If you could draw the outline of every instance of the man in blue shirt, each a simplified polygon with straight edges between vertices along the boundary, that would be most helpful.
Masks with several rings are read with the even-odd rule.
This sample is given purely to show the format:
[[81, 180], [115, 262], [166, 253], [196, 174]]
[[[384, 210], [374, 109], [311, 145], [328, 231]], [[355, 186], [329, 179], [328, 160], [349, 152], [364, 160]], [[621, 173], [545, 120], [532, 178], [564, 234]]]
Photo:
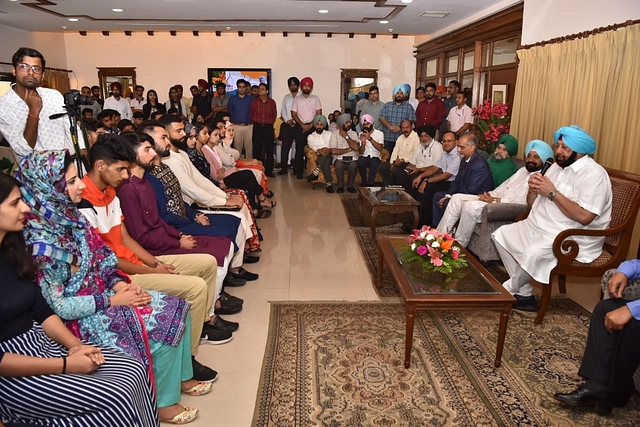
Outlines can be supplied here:
[[238, 94], [231, 97], [228, 102], [228, 112], [235, 131], [233, 144], [235, 149], [239, 151], [241, 156], [244, 148], [245, 154], [245, 158], [249, 159], [253, 158], [253, 126], [250, 117], [250, 106], [254, 98], [246, 92], [250, 87], [249, 83], [243, 79], [238, 79], [236, 83], [238, 90]]
[[614, 406], [621, 407], [625, 405], [631, 394], [635, 392], [633, 376], [640, 363], [640, 299], [633, 300], [623, 299], [624, 289], [640, 286], [640, 258], [623, 262], [608, 282], [608, 291], [613, 298], [600, 301], [593, 310], [586, 347], [579, 374], [586, 379], [585, 383], [571, 393], [556, 393], [554, 398], [566, 404], [577, 406], [594, 406], [597, 413], [601, 415], [609, 414]]
[[408, 92], [404, 85], [397, 85], [393, 92], [394, 96], [394, 100], [385, 104], [380, 114], [379, 122], [383, 125], [384, 141], [384, 148], [391, 154], [395, 145], [396, 141], [402, 133], [400, 125], [405, 120], [410, 120], [413, 124], [417, 120], [413, 106], [404, 100]]

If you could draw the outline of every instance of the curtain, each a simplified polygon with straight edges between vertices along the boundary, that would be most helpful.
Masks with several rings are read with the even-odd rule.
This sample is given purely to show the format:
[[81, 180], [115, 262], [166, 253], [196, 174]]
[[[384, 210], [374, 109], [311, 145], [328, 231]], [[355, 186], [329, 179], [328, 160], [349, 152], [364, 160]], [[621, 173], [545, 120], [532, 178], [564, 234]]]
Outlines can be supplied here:
[[[523, 158], [525, 143], [533, 139], [541, 139], [553, 145], [553, 133], [562, 126], [576, 124], [589, 133], [599, 145], [593, 158], [603, 166], [640, 174], [640, 144], [636, 139], [640, 133], [640, 24], [630, 26], [592, 35], [586, 38], [517, 51], [520, 61], [512, 111], [511, 133], [519, 140], [519, 156]], [[636, 256], [640, 237], [640, 226], [636, 226], [629, 253]]]
[[553, 132], [562, 126], [576, 124], [586, 130], [599, 144], [594, 159], [604, 166], [640, 174], [640, 145], [634, 140], [640, 133], [640, 29], [639, 24], [575, 40], [518, 51], [520, 62], [512, 112], [511, 132], [520, 142], [520, 156], [524, 151], [525, 141], [541, 139], [553, 144]]
[[70, 87], [69, 77], [67, 71], [45, 69], [43, 80], [41, 86], [50, 88], [58, 90], [59, 92], [63, 94], [69, 91]]

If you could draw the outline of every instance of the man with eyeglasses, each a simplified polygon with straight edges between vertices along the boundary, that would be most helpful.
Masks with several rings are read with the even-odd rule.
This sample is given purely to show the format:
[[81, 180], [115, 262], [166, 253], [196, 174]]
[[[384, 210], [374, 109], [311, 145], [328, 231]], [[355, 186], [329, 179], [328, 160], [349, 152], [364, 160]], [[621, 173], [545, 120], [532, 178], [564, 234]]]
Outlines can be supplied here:
[[[22, 47], [16, 51], [12, 58], [12, 71], [16, 79], [16, 83], [12, 85], [12, 89], [0, 98], [0, 131], [13, 150], [17, 158], [21, 158], [34, 150], [52, 150], [69, 149], [70, 153], [75, 153], [70, 133], [70, 122], [66, 114], [56, 119], [50, 119], [50, 116], [65, 112], [63, 96], [57, 90], [38, 87], [42, 81], [45, 67], [45, 60], [42, 54], [34, 49]], [[81, 148], [83, 144], [79, 135], [80, 142]]]
[[238, 150], [241, 156], [244, 150], [246, 159], [253, 159], [253, 125], [250, 116], [250, 106], [254, 99], [249, 93], [250, 89], [249, 83], [243, 79], [238, 79], [236, 83], [238, 91], [237, 95], [232, 96], [229, 100], [227, 106], [231, 121], [234, 126], [235, 133], [233, 142], [234, 148]]

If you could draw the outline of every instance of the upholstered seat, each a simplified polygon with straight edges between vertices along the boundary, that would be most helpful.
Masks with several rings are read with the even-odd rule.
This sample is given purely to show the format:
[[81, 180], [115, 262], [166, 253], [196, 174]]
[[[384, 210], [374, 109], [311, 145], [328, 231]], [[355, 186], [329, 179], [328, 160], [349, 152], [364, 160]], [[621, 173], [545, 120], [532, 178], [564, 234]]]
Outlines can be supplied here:
[[[311, 174], [317, 167], [318, 154], [307, 145], [304, 148], [305, 155], [307, 159], [306, 175]], [[318, 183], [326, 183], [326, 180], [322, 171], [320, 171], [319, 175], [317, 180], [312, 181], [312, 186]], [[390, 153], [384, 148], [381, 152], [381, 159], [383, 162], [388, 161], [390, 157]], [[335, 182], [336, 180], [336, 175], [335, 168], [332, 164], [331, 168], [332, 174], [332, 181]], [[361, 182], [361, 178], [359, 173], [357, 173], [355, 181], [357, 183]], [[382, 182], [382, 179], [378, 172], [376, 175], [376, 182]], [[346, 176], [345, 181], [346, 183]]]

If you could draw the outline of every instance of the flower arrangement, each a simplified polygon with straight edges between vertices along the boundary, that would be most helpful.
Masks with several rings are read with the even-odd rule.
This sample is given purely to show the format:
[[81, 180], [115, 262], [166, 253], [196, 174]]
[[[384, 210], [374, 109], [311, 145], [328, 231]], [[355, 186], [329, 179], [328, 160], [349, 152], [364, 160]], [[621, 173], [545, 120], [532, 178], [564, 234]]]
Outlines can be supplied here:
[[420, 262], [427, 272], [436, 272], [444, 274], [450, 274], [455, 270], [467, 265], [465, 255], [461, 253], [461, 248], [455, 245], [455, 239], [449, 233], [439, 233], [436, 229], [424, 226], [419, 230], [414, 230], [409, 237], [409, 242], [410, 246], [401, 254], [401, 261], [412, 262]]
[[508, 106], [503, 103], [491, 103], [491, 100], [486, 100], [480, 105], [472, 110], [476, 120], [476, 124], [483, 133], [484, 140], [481, 139], [479, 148], [490, 154], [494, 152], [499, 138], [504, 134], [508, 134], [510, 129], [510, 116], [507, 115]]

